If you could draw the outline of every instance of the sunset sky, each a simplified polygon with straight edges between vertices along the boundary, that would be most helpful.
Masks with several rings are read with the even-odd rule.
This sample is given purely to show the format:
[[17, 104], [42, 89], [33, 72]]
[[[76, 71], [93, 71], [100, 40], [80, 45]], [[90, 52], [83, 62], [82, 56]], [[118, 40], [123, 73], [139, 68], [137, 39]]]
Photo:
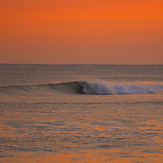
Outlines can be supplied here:
[[0, 63], [23, 63], [36, 64], [163, 64], [163, 0], [0, 0]]

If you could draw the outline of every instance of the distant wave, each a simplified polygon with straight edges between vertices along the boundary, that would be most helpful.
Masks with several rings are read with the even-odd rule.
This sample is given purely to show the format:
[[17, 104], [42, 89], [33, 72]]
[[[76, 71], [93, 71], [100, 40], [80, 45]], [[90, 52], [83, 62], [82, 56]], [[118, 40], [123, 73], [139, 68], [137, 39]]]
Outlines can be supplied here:
[[137, 84], [138, 85], [120, 84], [110, 84], [106, 82], [98, 82], [78, 81], [73, 81], [71, 82], [60, 83], [50, 84], [45, 84], [31, 85], [11, 86], [1, 86], [0, 89], [0, 93], [2, 93], [12, 95], [17, 95], [40, 94], [38, 95], [47, 94], [51, 94], [59, 92], [70, 94], [86, 94], [105, 95], [126, 94], [145, 94], [154, 93], [163, 92], [163, 84], [154, 84], [156, 85], [150, 84], [145, 84], [141, 85]]

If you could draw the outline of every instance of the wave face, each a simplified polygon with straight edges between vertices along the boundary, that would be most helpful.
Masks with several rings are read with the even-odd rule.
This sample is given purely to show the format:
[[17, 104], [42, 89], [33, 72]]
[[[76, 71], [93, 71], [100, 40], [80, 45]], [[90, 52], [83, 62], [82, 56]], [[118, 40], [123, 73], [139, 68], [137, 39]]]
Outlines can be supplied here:
[[47, 84], [43, 84], [33, 85], [28, 85], [12, 86], [4, 86], [0, 87], [0, 93], [2, 93], [10, 95], [32, 95], [30, 94], [38, 95], [53, 94], [59, 92], [67, 93], [69, 94], [80, 93], [79, 86], [79, 82], [68, 82], [66, 83]]
[[96, 82], [80, 81], [77, 81], [73, 82], [62, 83], [50, 84], [46, 84], [32, 85], [12, 86], [6, 86], [0, 87], [0, 93], [2, 93], [10, 95], [26, 95], [33, 94], [37, 95], [47, 94], [51, 94], [59, 92], [70, 94], [87, 94], [106, 95], [126, 94], [143, 94], [156, 93], [163, 92], [163, 85], [159, 84], [157, 85], [149, 84], [139, 85], [119, 84], [110, 84], [106, 82]]

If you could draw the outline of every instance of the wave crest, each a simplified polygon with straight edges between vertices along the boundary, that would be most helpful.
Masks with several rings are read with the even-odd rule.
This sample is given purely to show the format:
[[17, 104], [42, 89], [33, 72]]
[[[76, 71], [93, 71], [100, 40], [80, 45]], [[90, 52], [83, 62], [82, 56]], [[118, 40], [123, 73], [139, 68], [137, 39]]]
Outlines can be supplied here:
[[40, 95], [45, 94], [51, 94], [59, 92], [70, 94], [87, 94], [106, 95], [125, 94], [145, 94], [154, 93], [163, 92], [163, 85], [159, 84], [154, 84], [156, 85], [150, 84], [146, 84], [142, 85], [136, 84], [138, 85], [120, 84], [108, 84], [110, 83], [100, 81], [100, 82], [77, 81], [73, 82], [73, 81], [71, 82], [62, 83], [48, 84], [31, 85], [13, 86], [6, 86], [0, 87], [0, 93], [2, 93], [12, 95], [19, 95], [38, 94]]

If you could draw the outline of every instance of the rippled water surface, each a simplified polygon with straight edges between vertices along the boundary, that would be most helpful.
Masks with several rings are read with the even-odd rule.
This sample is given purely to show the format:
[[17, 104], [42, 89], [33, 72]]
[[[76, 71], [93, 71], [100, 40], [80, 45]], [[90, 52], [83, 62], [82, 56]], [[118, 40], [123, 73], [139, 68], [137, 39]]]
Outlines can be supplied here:
[[[52, 91], [48, 89], [42, 89], [28, 90], [16, 89], [13, 94], [9, 90], [2, 91], [2, 87], [7, 86], [23, 85], [60, 82], [75, 81], [82, 77], [78, 75], [79, 70], [85, 78], [95, 78], [102, 79], [108, 82], [117, 83], [125, 83], [162, 84], [162, 71], [163, 66], [153, 66], [150, 72], [145, 72], [144, 69], [150, 69], [150, 66], [130, 66], [129, 68], [124, 66], [86, 66], [74, 66], [24, 65], [1, 65], [1, 73], [4, 78], [0, 80], [1, 87], [0, 94], [0, 162], [66, 162], [91, 162], [95, 163], [102, 162], [112, 162], [110, 163], [123, 162], [146, 163], [163, 162], [163, 93], [161, 92], [154, 94], [98, 95], [82, 94], [77, 94], [60, 91]], [[36, 71], [32, 73], [34, 67]], [[6, 74], [7, 70], [10, 73]], [[42, 72], [47, 71], [47, 73]]]

